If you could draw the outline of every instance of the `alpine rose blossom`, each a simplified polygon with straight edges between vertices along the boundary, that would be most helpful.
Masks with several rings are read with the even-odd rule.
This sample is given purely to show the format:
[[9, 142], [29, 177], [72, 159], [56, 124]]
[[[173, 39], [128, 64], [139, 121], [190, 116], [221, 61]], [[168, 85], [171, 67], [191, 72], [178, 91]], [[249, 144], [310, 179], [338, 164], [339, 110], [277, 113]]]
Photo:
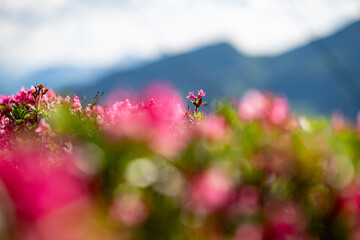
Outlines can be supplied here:
[[20, 148], [10, 159], [6, 160], [3, 158], [0, 159], [0, 179], [8, 191], [16, 211], [17, 218], [21, 220], [28, 220], [33, 221], [46, 215], [53, 211], [73, 202], [83, 197], [86, 192], [84, 186], [81, 181], [68, 172], [68, 165], [73, 160], [65, 155], [56, 155], [56, 165], [52, 162], [54, 156], [43, 151], [39, 151], [38, 146], [33, 146], [33, 151], [25, 151]]
[[277, 97], [270, 94], [265, 94], [257, 90], [248, 90], [245, 94], [241, 100], [238, 109], [238, 113], [241, 118], [248, 121], [255, 120], [260, 120], [274, 125], [278, 125], [283, 123], [288, 117], [289, 109], [287, 99], [284, 97]]
[[74, 94], [74, 97], [71, 102], [72, 108], [75, 110], [81, 110], [82, 108], [82, 106], [78, 96]]
[[246, 92], [239, 105], [239, 114], [242, 119], [246, 120], [250, 120], [257, 119], [263, 116], [264, 113], [266, 109], [268, 103], [266, 98], [260, 91], [254, 90], [250, 90]]
[[41, 119], [39, 123], [37, 128], [36, 128], [35, 132], [43, 135], [49, 134], [50, 135], [54, 135], [54, 133], [52, 132], [49, 124], [45, 122], [45, 118]]
[[157, 153], [164, 156], [168, 156], [173, 155], [183, 148], [185, 142], [186, 134], [181, 134], [180, 130], [184, 127], [184, 116], [183, 112], [179, 110], [179, 107], [183, 109], [183, 105], [182, 100], [177, 91], [170, 86], [163, 84], [152, 84], [146, 88], [142, 94], [144, 99], [151, 99], [147, 101], [140, 101], [136, 104], [132, 104], [129, 100], [115, 102], [105, 113], [104, 122], [103, 126], [108, 134], [116, 139], [124, 138], [142, 141], [145, 140], [152, 149]]
[[267, 233], [268, 236], [274, 237], [274, 239], [285, 239], [290, 238], [297, 239], [303, 234], [306, 227], [306, 219], [297, 203], [289, 200], [285, 200], [281, 201], [280, 200], [267, 203], [264, 210], [265, 216], [269, 226]]
[[209, 169], [203, 173], [195, 177], [192, 183], [189, 202], [188, 203], [191, 209], [200, 214], [207, 213], [218, 209], [224, 206], [229, 198], [233, 194], [232, 183], [229, 178], [221, 169], [213, 168], [214, 169]]
[[210, 115], [206, 119], [205, 118], [201, 124], [196, 126], [196, 129], [199, 134], [204, 137], [210, 140], [214, 141], [219, 140], [223, 140], [227, 130], [226, 120], [222, 117], [214, 115]]
[[282, 97], [277, 97], [272, 101], [270, 110], [269, 117], [270, 122], [276, 125], [279, 124], [283, 123], [286, 119], [288, 114], [288, 106], [287, 99]]
[[193, 92], [189, 92], [189, 95], [185, 98], [190, 99], [197, 99], [197, 98], [194, 94], [194, 90]]
[[260, 194], [258, 189], [254, 186], [248, 185], [244, 185], [240, 190], [238, 194], [238, 198], [236, 206], [236, 212], [243, 215], [253, 215], [257, 213], [259, 209]]
[[198, 96], [200, 98], [204, 97], [206, 95], [206, 91], [205, 93], [201, 88], [201, 90], [197, 90]]

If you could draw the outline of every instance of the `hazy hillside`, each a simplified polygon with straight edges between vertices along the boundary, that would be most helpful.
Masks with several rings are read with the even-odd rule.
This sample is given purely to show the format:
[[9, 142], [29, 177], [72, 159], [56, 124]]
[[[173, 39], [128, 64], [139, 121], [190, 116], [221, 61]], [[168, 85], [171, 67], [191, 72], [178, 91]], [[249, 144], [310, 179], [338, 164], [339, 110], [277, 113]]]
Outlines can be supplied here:
[[[330, 113], [334, 108], [342, 109], [347, 115], [354, 116], [360, 107], [355, 105], [348, 95], [348, 91], [344, 90], [347, 79], [336, 79], [334, 75], [343, 70], [338, 68], [342, 67], [359, 85], [360, 75], [360, 22], [351, 25], [333, 36], [312, 43], [277, 57], [266, 59], [265, 64], [269, 72], [269, 77], [265, 83], [264, 87], [280, 92], [286, 93], [289, 98], [295, 107], [310, 107], [322, 113]], [[332, 58], [329, 59], [328, 53], [323, 51], [324, 44], [336, 58], [336, 60], [340, 62], [340, 66], [332, 64]]]
[[115, 71], [101, 78], [94, 84], [90, 86], [79, 85], [68, 87], [73, 92], [90, 97], [95, 95], [97, 91], [111, 92], [114, 88], [128, 86], [138, 89], [143, 87], [149, 82], [156, 80], [167, 80], [171, 82], [185, 94], [189, 91], [201, 88], [205, 89], [211, 99], [227, 96], [238, 96], [247, 89], [255, 87], [269, 89], [286, 95], [295, 109], [328, 114], [334, 109], [342, 109], [346, 115], [353, 117], [360, 108], [352, 102], [339, 79], [334, 78], [334, 73], [339, 69], [330, 69], [326, 63], [328, 56], [321, 50], [324, 45], [329, 48], [345, 68], [347, 73], [356, 80], [360, 80], [360, 45], [360, 21], [349, 26], [336, 34], [321, 41], [315, 41], [307, 45], [276, 57], [260, 58], [255, 58], [242, 55], [230, 45], [226, 43], [217, 44], [182, 54], [168, 57], [129, 71]]

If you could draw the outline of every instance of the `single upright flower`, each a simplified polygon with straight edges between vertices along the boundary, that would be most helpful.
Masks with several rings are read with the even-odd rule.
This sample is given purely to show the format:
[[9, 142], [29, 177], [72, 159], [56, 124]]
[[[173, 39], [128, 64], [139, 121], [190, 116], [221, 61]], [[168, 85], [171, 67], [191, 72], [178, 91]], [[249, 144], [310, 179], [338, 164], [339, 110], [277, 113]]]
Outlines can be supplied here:
[[[205, 92], [201, 89], [202, 90], [197, 90], [198, 96], [197, 98], [194, 94], [194, 91], [188, 93], [190, 94], [185, 98], [189, 99], [188, 101], [192, 103], [194, 106], [195, 107], [192, 113], [187, 115], [185, 111], [185, 115], [188, 120], [191, 119], [193, 119], [189, 121], [191, 121], [194, 119], [202, 119], [202, 117], [201, 112], [199, 115], [198, 112], [199, 107], [203, 107], [208, 105], [207, 102], [203, 102], [203, 98], [201, 97], [205, 96], [206, 92]], [[188, 107], [188, 113], [190, 113], [190, 107]]]
[[198, 96], [200, 98], [205, 96], [206, 95], [206, 91], [205, 93], [201, 88], [201, 90], [197, 90]]
[[185, 97], [188, 99], [195, 99], [196, 101], [197, 98], [194, 94], [194, 90], [193, 92], [189, 92], [189, 96]]

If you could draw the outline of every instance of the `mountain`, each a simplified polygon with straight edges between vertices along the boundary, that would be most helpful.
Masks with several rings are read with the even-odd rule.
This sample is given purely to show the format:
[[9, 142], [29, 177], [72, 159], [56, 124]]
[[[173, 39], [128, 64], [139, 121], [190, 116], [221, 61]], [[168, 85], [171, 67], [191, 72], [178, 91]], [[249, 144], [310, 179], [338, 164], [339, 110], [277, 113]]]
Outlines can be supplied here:
[[22, 86], [29, 87], [32, 85], [38, 84], [40, 83], [49, 86], [54, 89], [60, 89], [71, 84], [75, 82], [83, 84], [90, 82], [99, 78], [100, 74], [105, 71], [101, 69], [89, 68], [78, 68], [67, 66], [58, 66], [56, 67], [50, 67], [32, 72], [23, 72], [19, 74], [10, 74], [0, 70], [0, 84], [4, 85], [0, 90], [0, 94], [12, 94], [18, 91]]
[[58, 90], [75, 83], [82, 85], [88, 84], [97, 80], [103, 76], [113, 72], [126, 70], [145, 65], [148, 61], [136, 58], [131, 56], [127, 56], [118, 63], [118, 65], [111, 67], [77, 67], [69, 65], [55, 65], [30, 71], [13, 71], [3, 68], [0, 63], [0, 94], [12, 94], [17, 91], [23, 86], [29, 87], [29, 86], [41, 83], [46, 84], [52, 88]]
[[[282, 92], [286, 94], [295, 108], [298, 107], [310, 108], [317, 112], [325, 114], [329, 114], [335, 109], [340, 109], [348, 116], [354, 117], [360, 108], [360, 67], [360, 44], [360, 21], [347, 27], [341, 31], [329, 37], [312, 42], [304, 46], [289, 52], [273, 58], [266, 59], [265, 62], [270, 75], [265, 84], [261, 86], [272, 90], [276, 92]], [[356, 81], [356, 85], [351, 83]]]
[[203, 88], [207, 93], [208, 99], [239, 96], [246, 90], [250, 88], [268, 89], [277, 93], [286, 95], [292, 107], [300, 112], [329, 114], [335, 109], [341, 109], [346, 116], [354, 117], [360, 108], [360, 92], [357, 88], [360, 83], [360, 45], [360, 22], [355, 22], [332, 36], [314, 41], [295, 50], [273, 57], [250, 57], [240, 53], [228, 43], [219, 43], [179, 55], [169, 56], [159, 60], [131, 70], [121, 71], [114, 71], [100, 78], [91, 85], [79, 85], [66, 88], [79, 95], [94, 96], [97, 91], [110, 92], [115, 88], [128, 87], [140, 89], [155, 80], [167, 80], [176, 86], [184, 95], [191, 91]]
[[83, 84], [93, 81], [99, 78], [100, 74], [103, 70], [102, 69], [84, 68], [84, 69], [67, 66], [62, 66], [60, 67], [51, 67], [34, 72], [22, 79], [26, 86], [30, 85], [34, 85], [39, 83], [46, 84], [51, 87], [57, 89], [55, 88], [60, 88], [67, 85], [71, 84], [75, 82]]

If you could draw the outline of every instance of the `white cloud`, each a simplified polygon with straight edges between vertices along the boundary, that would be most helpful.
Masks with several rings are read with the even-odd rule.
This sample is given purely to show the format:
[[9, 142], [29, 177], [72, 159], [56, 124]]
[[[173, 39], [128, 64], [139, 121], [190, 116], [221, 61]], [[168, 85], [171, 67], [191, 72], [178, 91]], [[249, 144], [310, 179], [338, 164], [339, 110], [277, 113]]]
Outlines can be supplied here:
[[358, 20], [360, 19], [360, 2], [350, 1], [342, 5], [342, 11], [350, 18], [357, 21]]
[[36, 14], [47, 15], [51, 14], [55, 12], [65, 5], [70, 2], [67, 0], [34, 0], [30, 1], [26, 0], [2, 0], [1, 2], [0, 9], [9, 13], [14, 14], [18, 14], [29, 13]]
[[178, 53], [204, 44], [221, 40], [228, 40], [243, 52], [254, 55], [269, 54], [276, 54], [304, 43], [312, 37], [311, 27], [320, 36], [329, 34], [339, 26], [360, 16], [360, 0], [195, 0], [130, 0], [118, 1], [112, 0], [100, 1], [78, 0], [35, 0], [30, 3], [28, 0], [4, 0], [0, 6], [0, 63], [10, 67], [14, 66], [25, 69], [31, 69], [60, 64], [87, 66], [111, 65], [128, 56], [135, 56], [141, 58], [153, 58], [162, 53]]

